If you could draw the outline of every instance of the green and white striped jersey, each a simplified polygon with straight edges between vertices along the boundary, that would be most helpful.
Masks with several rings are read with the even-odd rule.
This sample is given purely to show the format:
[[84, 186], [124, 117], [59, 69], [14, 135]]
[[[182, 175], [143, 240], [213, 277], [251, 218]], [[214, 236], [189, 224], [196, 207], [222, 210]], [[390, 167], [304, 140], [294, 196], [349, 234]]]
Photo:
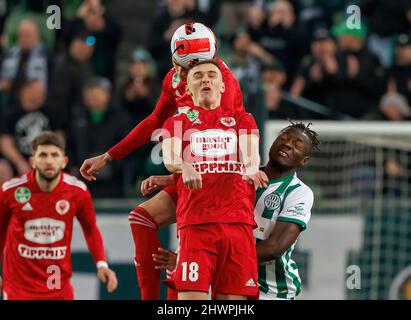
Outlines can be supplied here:
[[[305, 230], [311, 215], [311, 210], [314, 198], [312, 190], [301, 181], [294, 172], [292, 175], [269, 181], [267, 188], [258, 188], [256, 193], [255, 220], [258, 226], [253, 232], [257, 242], [269, 238], [276, 221], [286, 221], [296, 223], [301, 226], [301, 230]], [[296, 263], [291, 259], [291, 255], [296, 243], [296, 241], [283, 255], [281, 258], [258, 265], [258, 272], [259, 292], [261, 300], [282, 299], [293, 299], [301, 292], [301, 281]]]

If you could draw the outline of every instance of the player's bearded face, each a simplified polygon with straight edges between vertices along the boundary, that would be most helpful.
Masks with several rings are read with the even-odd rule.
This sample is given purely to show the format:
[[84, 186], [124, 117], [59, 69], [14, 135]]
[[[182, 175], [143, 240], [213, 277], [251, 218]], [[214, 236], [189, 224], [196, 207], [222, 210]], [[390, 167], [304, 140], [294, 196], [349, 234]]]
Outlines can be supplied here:
[[31, 163], [33, 168], [39, 173], [40, 177], [47, 181], [52, 181], [56, 179], [67, 164], [68, 159], [64, 154], [62, 150], [56, 146], [52, 145], [45, 145], [43, 146], [38, 146], [37, 150], [31, 159]]
[[187, 82], [187, 91], [193, 98], [195, 104], [199, 106], [209, 107], [212, 106], [216, 107], [220, 105], [221, 99], [221, 95], [225, 90], [224, 84], [222, 78], [221, 72], [215, 64], [209, 63], [211, 64], [201, 64], [191, 69], [188, 75]]

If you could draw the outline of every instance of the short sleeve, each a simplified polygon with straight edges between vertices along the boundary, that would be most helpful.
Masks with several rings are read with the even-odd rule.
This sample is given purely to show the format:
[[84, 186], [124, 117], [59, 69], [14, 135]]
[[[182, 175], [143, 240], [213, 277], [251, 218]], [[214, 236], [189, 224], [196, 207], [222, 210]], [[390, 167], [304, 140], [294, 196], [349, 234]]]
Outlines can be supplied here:
[[247, 113], [244, 112], [238, 119], [238, 129], [240, 134], [251, 134], [253, 133], [259, 136], [259, 133], [257, 125], [254, 118], [251, 114]]
[[238, 112], [244, 112], [245, 109], [243, 103], [243, 98], [241, 88], [239, 83], [225, 63], [221, 59], [217, 58], [215, 59], [219, 64], [221, 72], [222, 72], [223, 80], [225, 84], [225, 91], [222, 95], [221, 101], [221, 105], [224, 109], [233, 111]]
[[161, 136], [160, 137], [160, 141], [165, 140], [163, 139], [174, 137], [178, 137], [182, 140], [182, 135], [184, 123], [182, 117], [178, 115], [176, 115], [166, 120], [162, 128]]
[[304, 185], [296, 185], [288, 187], [295, 189], [289, 193], [284, 200], [284, 205], [277, 218], [277, 221], [282, 221], [293, 222], [299, 225], [303, 231], [306, 229], [311, 216], [311, 211], [313, 204], [314, 198], [313, 193], [310, 188]]

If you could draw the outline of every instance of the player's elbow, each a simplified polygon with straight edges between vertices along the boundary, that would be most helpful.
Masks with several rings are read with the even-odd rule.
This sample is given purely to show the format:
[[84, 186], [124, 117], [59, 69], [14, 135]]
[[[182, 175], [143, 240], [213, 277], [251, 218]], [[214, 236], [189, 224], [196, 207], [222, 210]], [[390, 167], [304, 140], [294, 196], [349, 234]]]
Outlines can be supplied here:
[[282, 248], [276, 247], [272, 249], [271, 253], [272, 259], [274, 259], [275, 260], [280, 258], [284, 254], [286, 250]]
[[283, 255], [286, 250], [274, 243], [270, 243], [268, 240], [264, 240], [257, 244], [257, 255], [258, 263], [262, 263], [267, 262], [278, 259]]

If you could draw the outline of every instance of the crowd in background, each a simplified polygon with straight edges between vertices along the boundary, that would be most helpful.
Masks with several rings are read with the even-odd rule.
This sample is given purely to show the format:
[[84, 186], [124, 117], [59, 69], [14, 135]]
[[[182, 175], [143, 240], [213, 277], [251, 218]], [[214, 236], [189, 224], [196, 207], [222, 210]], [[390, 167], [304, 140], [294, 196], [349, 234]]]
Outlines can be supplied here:
[[[254, 115], [260, 127], [268, 119], [337, 119], [401, 121], [411, 119], [411, 2], [407, 0], [272, 0], [226, 1], [210, 0], [160, 0], [156, 2], [157, 8], [146, 31], [148, 40], [131, 39], [133, 47], [126, 61], [119, 59], [119, 47], [127, 38], [127, 27], [122, 24], [122, 16], [109, 11], [115, 1], [85, 0], [36, 1], [22, 0], [0, 0], [0, 183], [14, 176], [29, 171], [30, 141], [40, 132], [47, 129], [57, 130], [66, 136], [70, 161], [69, 171], [78, 176], [78, 169], [84, 159], [104, 152], [126, 135], [131, 128], [150, 114], [160, 93], [162, 80], [171, 67], [170, 40], [177, 27], [186, 22], [199, 21], [210, 27], [217, 35], [219, 44], [218, 55], [225, 61], [239, 81], [243, 92], [245, 108]], [[90, 184], [94, 197], [123, 197], [137, 194], [136, 181], [154, 173], [161, 173], [163, 168], [150, 161], [151, 144], [120, 161], [113, 161], [99, 173], [97, 182]], [[61, 30], [51, 30], [46, 27], [47, 7], [56, 3], [62, 10]], [[350, 3], [361, 7], [361, 29], [348, 28], [346, 8]], [[128, 64], [126, 70], [120, 74], [117, 67], [122, 63]]]

